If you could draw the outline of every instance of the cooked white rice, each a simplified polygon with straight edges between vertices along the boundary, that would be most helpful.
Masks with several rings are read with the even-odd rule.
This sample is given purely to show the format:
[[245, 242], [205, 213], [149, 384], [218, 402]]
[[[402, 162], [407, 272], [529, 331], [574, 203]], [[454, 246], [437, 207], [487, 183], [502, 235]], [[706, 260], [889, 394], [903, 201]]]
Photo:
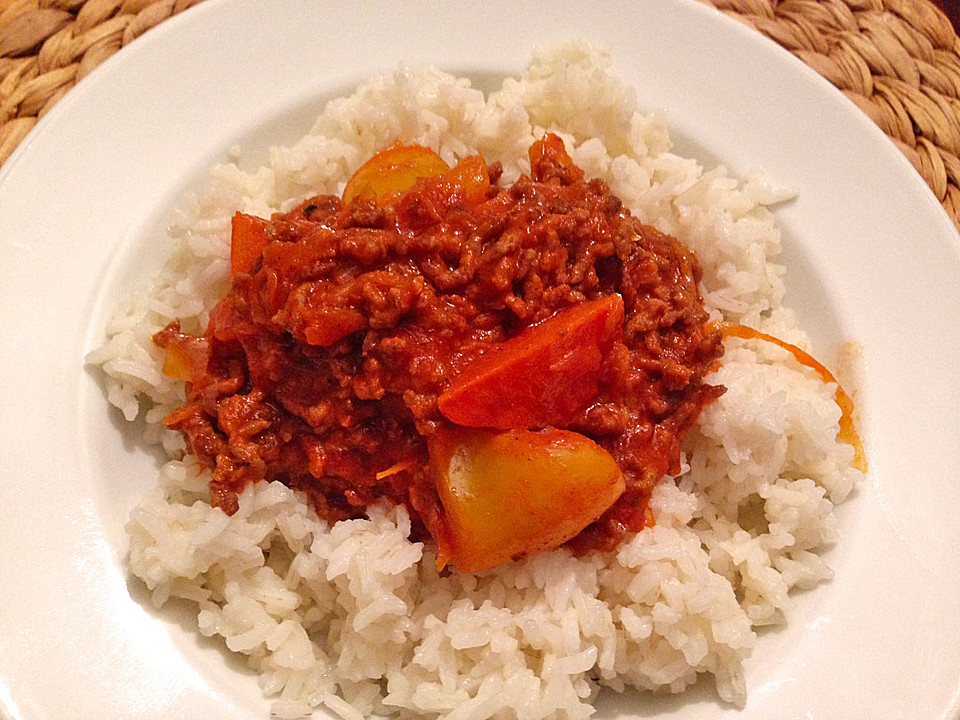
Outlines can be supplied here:
[[362, 84], [352, 96], [329, 103], [310, 134], [291, 147], [273, 149], [267, 166], [248, 174], [229, 164], [212, 169], [209, 189], [186, 199], [171, 221], [172, 260], [112, 323], [106, 343], [89, 358], [104, 369], [109, 400], [130, 420], [143, 417], [148, 442], [161, 442], [170, 455], [156, 487], [133, 512], [129, 525], [131, 571], [146, 583], [157, 607], [173, 596], [197, 602], [199, 632], [223, 637], [229, 650], [247, 655], [279, 717], [298, 717], [319, 706], [349, 720], [375, 713], [467, 719], [587, 717], [600, 687], [681, 692], [705, 673], [713, 675], [721, 701], [741, 706], [747, 697], [742, 665], [755, 643], [757, 626], [785, 622], [794, 588], [810, 588], [832, 576], [818, 553], [837, 539], [834, 509], [858, 479], [851, 448], [837, 440], [839, 414], [833, 388], [767, 343], [728, 340], [723, 366], [712, 378], [729, 391], [705, 411], [686, 443], [682, 475], [662, 482], [651, 502], [657, 524], [629, 539], [615, 552], [576, 558], [563, 548], [487, 572], [437, 574], [433, 547], [408, 540], [410, 522], [403, 508], [380, 508], [365, 519], [329, 525], [315, 516], [301, 495], [277, 483], [248, 487], [231, 518], [209, 506], [207, 475], [160, 420], [183, 400], [183, 385], [160, 374], [162, 355], [149, 338], [173, 319], [197, 332], [228, 285], [230, 217], [237, 210], [264, 216], [317, 192], [339, 193], [352, 172], [378, 148], [397, 139], [431, 146], [448, 162], [480, 151], [488, 161], [502, 160], [508, 183], [529, 169], [526, 149], [545, 129], [559, 133], [588, 176], [604, 178], [637, 216], [695, 248], [705, 271], [702, 292], [713, 317], [746, 324], [799, 344], [806, 339], [784, 308], [779, 234], [767, 206], [784, 198], [755, 177], [743, 182], [674, 154], [661, 119], [638, 113], [634, 91], [609, 73], [606, 55], [581, 43], [535, 52], [528, 70], [488, 97], [463, 80], [432, 69], [401, 69]]

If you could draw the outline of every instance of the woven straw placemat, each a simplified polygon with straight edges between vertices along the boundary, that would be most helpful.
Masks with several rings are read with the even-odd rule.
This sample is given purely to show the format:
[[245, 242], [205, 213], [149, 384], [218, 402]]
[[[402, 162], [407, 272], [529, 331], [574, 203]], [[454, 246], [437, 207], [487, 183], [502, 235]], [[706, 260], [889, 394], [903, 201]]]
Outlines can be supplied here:
[[754, 28], [798, 56], [855, 102], [896, 144], [926, 181], [959, 229], [960, 225], [960, 42], [948, 18], [930, 0], [702, 0]]
[[[700, 0], [736, 18], [787, 48], [844, 92], [897, 144], [928, 184], [960, 228], [960, 43], [948, 18], [929, 0]], [[0, 0], [0, 165], [36, 123], [77, 82], [109, 56], [150, 29], [200, 0]]]
[[103, 61], [150, 29], [200, 0], [0, 0], [0, 165], [4, 162], [41, 117], [80, 80]]

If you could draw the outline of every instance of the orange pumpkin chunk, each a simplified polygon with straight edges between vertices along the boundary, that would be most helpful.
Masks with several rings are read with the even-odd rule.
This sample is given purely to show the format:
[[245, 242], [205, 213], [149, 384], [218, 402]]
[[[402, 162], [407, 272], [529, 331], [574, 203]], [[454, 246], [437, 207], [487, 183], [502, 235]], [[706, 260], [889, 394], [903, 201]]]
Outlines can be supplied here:
[[438, 398], [438, 408], [443, 415], [456, 424], [473, 427], [492, 427], [501, 429], [542, 427], [562, 424], [596, 396], [598, 376], [607, 354], [622, 336], [624, 309], [622, 298], [615, 294], [569, 308], [489, 350], [467, 366]]
[[231, 230], [231, 277], [240, 272], [249, 271], [262, 252], [266, 244], [265, 229], [267, 221], [255, 216], [238, 212], [232, 217]]
[[449, 166], [433, 150], [417, 145], [403, 145], [395, 144], [377, 153], [357, 170], [347, 183], [343, 193], [343, 202], [346, 207], [358, 201], [372, 202], [380, 206], [385, 206], [412, 187], [418, 179], [440, 176], [450, 170]]
[[484, 429], [454, 428], [440, 430], [428, 440], [431, 470], [436, 482], [448, 532], [438, 537], [438, 567], [451, 563], [462, 572], [475, 572], [558, 547], [577, 534], [609, 508], [624, 491], [625, 481], [613, 457], [589, 438], [573, 432], [555, 429], [539, 432], [516, 430], [501, 432]]

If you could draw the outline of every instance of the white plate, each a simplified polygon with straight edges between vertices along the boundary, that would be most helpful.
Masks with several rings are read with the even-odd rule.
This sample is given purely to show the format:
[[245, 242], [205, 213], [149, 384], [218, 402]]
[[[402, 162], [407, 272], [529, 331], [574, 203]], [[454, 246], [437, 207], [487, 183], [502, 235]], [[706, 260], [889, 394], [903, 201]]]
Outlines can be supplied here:
[[156, 267], [157, 250], [147, 241], [173, 196], [237, 141], [256, 152], [306, 131], [310, 114], [369, 74], [423, 61], [480, 78], [521, 70], [532, 44], [579, 35], [609, 45], [617, 72], [637, 87], [646, 110], [662, 109], [683, 150], [742, 172], [761, 165], [778, 185], [799, 188], [801, 199], [778, 212], [791, 276], [788, 298], [824, 353], [845, 339], [863, 344], [864, 378], [860, 391], [871, 466], [871, 478], [840, 511], [843, 540], [830, 554], [836, 580], [800, 597], [788, 628], [764, 634], [747, 668], [748, 706], [741, 712], [719, 704], [708, 691], [654, 701], [637, 695], [602, 702], [604, 710], [679, 718], [953, 718], [960, 707], [960, 377], [960, 241], [949, 220], [914, 171], [866, 117], [799, 61], [747, 29], [691, 0], [571, 3], [421, 3], [219, 2], [214, 0], [164, 24], [117, 55], [78, 86], [40, 123], [0, 173], [0, 448], [0, 702], [14, 718], [266, 718], [268, 707], [249, 672], [193, 632], [190, 623], [155, 614], [123, 567], [126, 513], [154, 481], [154, 461], [121, 429], [82, 357], [98, 341], [112, 304]]

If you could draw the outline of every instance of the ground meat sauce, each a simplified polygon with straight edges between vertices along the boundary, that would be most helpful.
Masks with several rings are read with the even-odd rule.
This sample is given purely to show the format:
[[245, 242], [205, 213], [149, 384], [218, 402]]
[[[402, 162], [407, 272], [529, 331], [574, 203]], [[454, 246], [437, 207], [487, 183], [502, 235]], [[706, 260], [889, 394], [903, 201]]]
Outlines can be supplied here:
[[604, 515], [570, 542], [575, 550], [614, 547], [626, 533], [644, 527], [650, 491], [665, 473], [678, 473], [681, 441], [703, 407], [724, 391], [702, 381], [722, 352], [720, 333], [710, 330], [697, 288], [701, 272], [694, 254], [674, 239], [638, 222], [602, 180], [585, 181], [556, 138], [547, 137], [531, 151], [532, 173], [509, 187], [497, 187], [499, 167], [489, 169], [491, 184], [485, 200], [468, 204], [421, 181], [386, 208], [359, 201], [346, 208], [336, 196], [317, 196], [265, 223], [266, 247], [249, 272], [236, 273], [230, 291], [212, 311], [208, 330], [201, 338], [185, 335], [173, 324], [154, 338], [162, 348], [179, 348], [196, 361], [185, 404], [166, 418], [167, 425], [184, 433], [189, 450], [213, 467], [212, 502], [230, 515], [237, 509], [237, 495], [248, 483], [274, 479], [305, 492], [319, 515], [333, 521], [362, 516], [366, 507], [385, 498], [408, 507], [420, 537], [441, 531], [443, 511], [428, 465], [426, 438], [449, 422], [438, 411], [437, 398], [468, 362], [489, 348], [578, 303], [618, 293], [625, 307], [622, 341], [607, 355], [594, 399], [569, 417], [563, 428], [586, 435], [612, 454], [626, 478], [626, 491]]

